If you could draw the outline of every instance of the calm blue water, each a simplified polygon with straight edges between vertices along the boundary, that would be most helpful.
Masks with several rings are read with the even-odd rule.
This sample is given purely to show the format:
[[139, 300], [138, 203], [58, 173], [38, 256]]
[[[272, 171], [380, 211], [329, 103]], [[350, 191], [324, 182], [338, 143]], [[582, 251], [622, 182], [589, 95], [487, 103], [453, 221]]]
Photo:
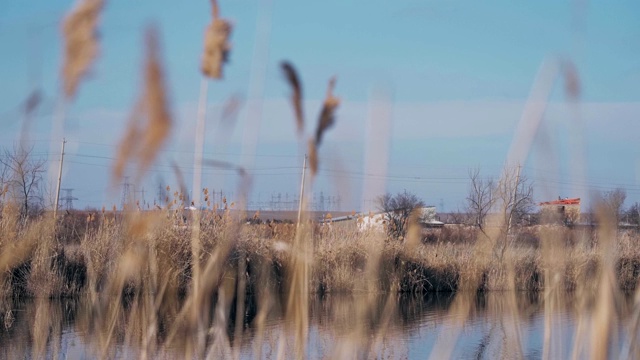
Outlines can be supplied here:
[[[306, 358], [408, 358], [412, 359], [435, 358], [478, 359], [511, 358], [540, 359], [546, 355], [550, 358], [570, 358], [574, 351], [576, 335], [580, 323], [585, 331], [579, 338], [578, 350], [583, 358], [589, 351], [592, 310], [577, 311], [576, 301], [568, 293], [560, 306], [545, 305], [541, 294], [523, 293], [496, 292], [485, 295], [461, 295], [458, 299], [452, 294], [433, 294], [422, 296], [401, 295], [357, 296], [329, 296], [313, 298], [309, 308], [310, 318]], [[111, 348], [103, 352], [97, 323], [91, 320], [95, 315], [86, 301], [74, 299], [50, 300], [4, 301], [3, 306], [4, 321], [0, 321], [0, 359], [21, 359], [45, 356], [52, 359], [77, 359], [98, 357], [102, 354], [118, 358], [138, 358], [142, 354], [136, 346], [125, 346], [127, 338], [127, 319], [123, 311], [114, 334]], [[220, 342], [211, 354], [214, 359], [224, 356], [275, 358], [281, 352], [285, 358], [293, 357], [294, 337], [278, 306], [274, 306], [266, 318], [263, 334], [258, 334], [256, 310], [249, 305], [240, 346], [233, 338], [233, 324], [221, 331], [228, 343]], [[610, 321], [614, 336], [609, 343], [609, 355], [617, 358], [630, 340], [638, 335], [629, 333], [633, 303], [629, 297], [618, 304]], [[174, 353], [167, 349], [151, 357], [169, 358], [184, 357], [184, 352]], [[167, 334], [160, 329], [162, 339]], [[165, 329], [172, 325], [165, 321]]]

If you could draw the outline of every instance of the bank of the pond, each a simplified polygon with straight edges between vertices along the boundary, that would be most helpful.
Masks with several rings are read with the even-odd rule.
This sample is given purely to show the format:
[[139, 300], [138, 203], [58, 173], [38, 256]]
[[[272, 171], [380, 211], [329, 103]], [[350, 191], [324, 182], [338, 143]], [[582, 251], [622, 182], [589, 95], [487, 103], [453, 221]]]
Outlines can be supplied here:
[[[390, 239], [378, 233], [338, 227], [306, 226], [302, 237], [308, 244], [305, 254], [294, 253], [295, 226], [290, 224], [238, 224], [221, 218], [216, 221], [203, 221], [199, 237], [201, 269], [216, 269], [201, 275], [210, 282], [212, 296], [225, 281], [231, 289], [241, 282], [248, 293], [267, 290], [276, 294], [286, 294], [295, 269], [292, 259], [302, 256], [309, 266], [309, 292], [323, 294], [332, 293], [395, 292], [407, 293], [452, 292], [461, 289], [475, 291], [512, 290], [542, 291], [552, 275], [556, 285], [569, 291], [581, 286], [594, 291], [596, 276], [603, 265], [602, 244], [596, 232], [587, 229], [573, 230], [558, 226], [541, 226], [518, 229], [500, 242], [484, 237], [473, 227], [451, 226], [424, 232], [418, 242]], [[13, 239], [5, 237], [1, 245], [5, 268], [0, 279], [2, 297], [66, 297], [113, 291], [127, 293], [164, 287], [168, 294], [182, 298], [188, 293], [192, 282], [192, 229], [162, 218], [118, 219], [116, 215], [89, 222], [64, 223], [54, 231], [46, 221], [36, 222], [13, 234]], [[640, 250], [637, 245], [640, 235], [631, 230], [618, 232], [606, 250], [612, 254], [615, 278], [620, 289], [626, 291], [635, 289], [640, 273]], [[238, 276], [240, 265], [245, 269]]]

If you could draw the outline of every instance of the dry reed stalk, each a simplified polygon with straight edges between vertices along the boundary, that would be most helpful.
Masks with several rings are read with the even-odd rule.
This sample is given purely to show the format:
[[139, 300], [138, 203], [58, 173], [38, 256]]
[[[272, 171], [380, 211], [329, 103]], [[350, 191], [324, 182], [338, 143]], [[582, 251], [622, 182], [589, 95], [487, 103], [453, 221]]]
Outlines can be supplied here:
[[311, 171], [311, 175], [312, 179], [317, 173], [318, 171], [318, 163], [319, 163], [317, 146], [314, 140], [313, 139], [309, 139], [308, 145], [309, 163], [309, 167]]
[[227, 300], [228, 297], [224, 287], [221, 286], [218, 292], [219, 299], [216, 304], [214, 322], [209, 330], [209, 333], [212, 338], [212, 343], [209, 347], [206, 358], [211, 359], [218, 357], [227, 359], [238, 358], [234, 348], [233, 349], [226, 334], [227, 324], [227, 318], [229, 314], [229, 308]]
[[321, 143], [323, 135], [329, 127], [330, 128], [335, 122], [335, 112], [340, 102], [339, 98], [335, 97], [333, 94], [333, 90], [335, 86], [336, 78], [332, 77], [329, 81], [326, 97], [319, 117], [314, 139], [309, 139], [308, 150], [312, 181], [317, 173], [319, 160], [318, 157], [318, 148]]
[[627, 359], [638, 358], [640, 357], [640, 349], [638, 336], [640, 333], [640, 283], [635, 290], [632, 318], [630, 325], [628, 329], [628, 335], [626, 339], [621, 352], [620, 351], [621, 358]]
[[144, 172], [153, 161], [164, 142], [169, 134], [172, 124], [171, 117], [169, 112], [161, 63], [160, 64], [159, 43], [157, 32], [154, 28], [147, 29], [146, 40], [147, 52], [146, 56], [145, 77], [145, 88], [144, 99], [147, 116], [147, 127], [143, 134], [142, 145], [140, 156], [140, 172]]
[[[598, 275], [599, 289], [593, 314], [591, 324], [591, 342], [590, 357], [593, 359], [605, 359], [609, 358], [609, 346], [616, 337], [617, 320], [617, 316], [615, 308], [615, 302], [618, 297], [615, 281], [615, 251], [614, 240], [616, 236], [617, 226], [617, 220], [616, 215], [610, 211], [601, 203], [596, 209], [596, 214], [599, 225], [598, 235], [599, 243], [598, 245], [601, 258], [601, 264]], [[611, 355], [615, 357], [615, 352]]]
[[547, 106], [548, 97], [550, 96], [555, 80], [558, 74], [558, 65], [555, 60], [545, 59], [538, 70], [535, 78], [521, 117], [519, 121], [507, 155], [507, 164], [523, 164], [526, 160], [535, 136], [537, 132]]
[[519, 315], [519, 311], [516, 297], [515, 274], [514, 266], [513, 262], [508, 262], [507, 278], [510, 283], [509, 290], [505, 300], [505, 308], [502, 315], [505, 329], [506, 354], [502, 354], [510, 358], [523, 359], [525, 358], [523, 351], [523, 345]]
[[[256, 334], [254, 339], [253, 354], [255, 359], [263, 358], [262, 347], [267, 316], [271, 311], [275, 302], [274, 299], [274, 295], [269, 286], [261, 286], [258, 290], [258, 297], [260, 300], [258, 303], [258, 312], [254, 322], [256, 329]], [[269, 263], [265, 261], [262, 265], [259, 274], [259, 278], [258, 283], [263, 284], [269, 284]]]
[[329, 128], [334, 125], [335, 121], [335, 111], [338, 106], [340, 102], [340, 99], [334, 96], [333, 93], [336, 81], [336, 77], [334, 77], [329, 80], [326, 97], [319, 117], [318, 124], [315, 134], [315, 140], [316, 146], [320, 146], [324, 132]]
[[[45, 358], [49, 355], [56, 359], [59, 355], [60, 349], [60, 343], [62, 331], [62, 318], [61, 309], [50, 302], [49, 298], [36, 298], [36, 307], [32, 333], [33, 344], [31, 358]], [[51, 353], [48, 353], [47, 348], [49, 341], [51, 342]]]
[[[285, 317], [293, 330], [295, 345], [295, 357], [300, 359], [305, 357], [309, 327], [309, 314], [308, 310], [309, 298], [309, 278], [311, 263], [313, 257], [312, 248], [309, 243], [310, 234], [307, 226], [302, 222], [297, 225], [295, 238], [291, 248], [290, 257], [290, 274], [287, 280], [288, 289], [286, 311]], [[282, 342], [278, 353], [283, 354]], [[303, 208], [307, 205], [303, 198]]]
[[[157, 33], [154, 28], [148, 28], [146, 34], [146, 55], [144, 71], [144, 79], [145, 83], [143, 93], [132, 114], [125, 137], [121, 140], [113, 171], [114, 180], [121, 178], [124, 173], [125, 166], [130, 161], [137, 161], [137, 180], [139, 180], [155, 159], [160, 149], [168, 137], [172, 123], [167, 101], [161, 63], [159, 59], [159, 42]], [[145, 118], [142, 124], [140, 117]]]
[[457, 293], [448, 313], [453, 320], [451, 326], [441, 329], [434, 346], [429, 356], [429, 359], [448, 359], [452, 357], [453, 351], [456, 343], [470, 314], [475, 306], [475, 292], [465, 291]]
[[[202, 78], [201, 83], [200, 99], [199, 106], [195, 137], [193, 189], [194, 193], [193, 199], [194, 205], [198, 207], [195, 213], [195, 217], [192, 228], [192, 239], [191, 243], [193, 264], [193, 291], [198, 291], [198, 285], [200, 276], [200, 267], [199, 263], [200, 253], [200, 194], [202, 171], [202, 158], [204, 146], [205, 123], [206, 109], [206, 101], [208, 93], [208, 82], [206, 78]], [[204, 50], [202, 57], [201, 70], [205, 76], [218, 79], [222, 78], [222, 64], [228, 61], [228, 54], [230, 49], [230, 45], [228, 39], [231, 33], [231, 26], [229, 22], [219, 17], [219, 8], [216, 0], [211, 0], [213, 21], [208, 27], [205, 33]], [[196, 321], [198, 316], [196, 309], [194, 307], [193, 321]]]
[[[22, 122], [22, 126], [20, 132], [20, 139], [19, 143], [21, 149], [26, 149], [28, 143], [30, 126], [31, 126], [35, 112], [42, 101], [42, 94], [40, 90], [36, 89], [29, 95], [25, 102], [24, 109], [24, 117]], [[0, 190], [0, 196], [2, 193]]]
[[242, 343], [242, 338], [244, 326], [245, 308], [245, 299], [247, 282], [246, 271], [247, 266], [246, 261], [247, 254], [241, 249], [239, 256], [237, 272], [236, 301], [236, 312], [234, 336], [234, 358], [239, 359], [240, 355], [240, 350]]
[[115, 181], [122, 178], [125, 172], [125, 168], [129, 159], [135, 158], [138, 150], [137, 147], [139, 143], [139, 138], [142, 137], [143, 130], [140, 117], [142, 111], [142, 103], [138, 102], [129, 118], [127, 129], [124, 136], [120, 142], [116, 156], [116, 160], [113, 169], [113, 180]]
[[291, 97], [291, 101], [294, 112], [296, 123], [297, 133], [300, 138], [304, 132], [304, 117], [302, 105], [302, 100], [303, 96], [302, 91], [302, 86], [295, 68], [292, 64], [286, 61], [281, 62], [281, 67], [286, 79], [292, 90]]
[[372, 314], [376, 314], [378, 297], [382, 293], [379, 284], [382, 254], [384, 247], [384, 236], [379, 233], [371, 233], [365, 236], [367, 245], [366, 251], [366, 261], [365, 270], [362, 278], [364, 294], [357, 297], [355, 307], [355, 321], [351, 332], [342, 338], [342, 341], [337, 344], [334, 356], [340, 358], [368, 358], [372, 357], [380, 345], [390, 321], [391, 315], [395, 313], [395, 299], [393, 295], [397, 289], [391, 288], [381, 316], [381, 325], [377, 331], [371, 331], [370, 324]]
[[[531, 144], [541, 121], [550, 91], [557, 73], [556, 62], [544, 61], [539, 70], [521, 119], [507, 156], [502, 182], [507, 181], [507, 167], [523, 163], [530, 150]], [[511, 220], [506, 218], [507, 208], [511, 199], [503, 199], [504, 203], [500, 204], [498, 213], [489, 216], [488, 222], [492, 225], [486, 230], [479, 229], [478, 239], [484, 239], [477, 242], [473, 249], [477, 257], [488, 257], [488, 250], [499, 258], [502, 263], [507, 244], [506, 239], [511, 226]], [[431, 353], [431, 358], [442, 357], [447, 358], [451, 356], [455, 342], [460, 334], [462, 327], [468, 316], [473, 306], [473, 299], [469, 292], [458, 292], [450, 312], [452, 316], [457, 316], [460, 320], [456, 327], [449, 330], [447, 335], [440, 334], [434, 348]], [[473, 290], [479, 287], [481, 278], [480, 273], [474, 272], [460, 278], [460, 288]], [[498, 246], [502, 246], [502, 250], [496, 254]]]
[[227, 21], [219, 17], [218, 5], [216, 0], [211, 0], [212, 6], [213, 18], [212, 22], [207, 28], [205, 32], [204, 49], [201, 66], [201, 70], [205, 76], [218, 79], [222, 78], [222, 65], [228, 61], [228, 57], [231, 46], [228, 41], [232, 28], [231, 24]]
[[97, 55], [98, 51], [98, 38], [96, 29], [100, 12], [103, 6], [103, 0], [79, 0], [75, 7], [65, 19], [63, 25], [63, 38], [65, 42], [63, 69], [62, 72], [64, 83], [64, 91], [67, 98], [72, 98], [75, 94], [81, 77], [85, 75], [91, 63]]
[[[208, 91], [208, 82], [206, 78], [202, 78], [201, 83], [200, 96], [194, 143], [194, 162], [193, 185], [192, 187], [193, 193], [192, 201], [197, 210], [193, 214], [193, 219], [191, 233], [191, 245], [192, 267], [193, 276], [192, 287], [193, 291], [198, 291], [197, 285], [200, 278], [200, 265], [199, 261], [200, 257], [200, 211], [201, 207], [200, 194], [200, 189], [202, 186], [202, 160], [204, 148], [205, 121], [206, 111], [206, 102]], [[192, 322], [198, 322], [198, 316], [197, 309], [194, 307], [192, 315]], [[202, 326], [199, 326], [199, 334], [202, 333]], [[203, 343], [201, 335], [199, 343]], [[199, 295], [195, 294], [196, 298]]]
[[556, 316], [558, 312], [563, 310], [565, 304], [564, 293], [566, 290], [564, 280], [564, 274], [566, 266], [565, 262], [564, 239], [559, 229], [553, 228], [543, 229], [540, 234], [544, 274], [544, 331], [543, 356], [549, 358], [562, 357], [564, 344], [562, 337], [563, 333], [562, 324], [557, 321]]
[[[211, 299], [209, 295], [221, 285], [225, 268], [225, 264], [233, 245], [234, 236], [239, 232], [237, 226], [236, 222], [229, 224], [229, 229], [226, 228], [221, 240], [207, 260], [206, 264], [202, 270], [202, 274], [208, 274], [200, 278], [200, 282], [192, 285], [199, 290], [192, 289], [175, 319], [177, 324], [180, 324], [187, 320], [188, 328], [192, 331], [199, 331], [206, 328], [203, 321], [196, 319], [196, 323], [191, 316], [196, 308], [201, 319], [207, 319]], [[204, 342], [202, 338], [195, 339], [195, 346], [191, 348], [191, 343], [187, 350], [187, 355], [192, 351], [200, 352], [204, 350]], [[179, 335], [180, 327], [174, 326], [170, 331], [167, 337], [166, 343], [170, 343]], [[226, 292], [233, 297], [233, 292]]]

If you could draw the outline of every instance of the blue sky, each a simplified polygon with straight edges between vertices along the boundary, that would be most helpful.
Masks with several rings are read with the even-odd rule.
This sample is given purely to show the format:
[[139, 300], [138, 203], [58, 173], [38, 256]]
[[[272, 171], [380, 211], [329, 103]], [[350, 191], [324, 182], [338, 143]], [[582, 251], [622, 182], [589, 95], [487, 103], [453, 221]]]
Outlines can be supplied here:
[[[304, 87], [307, 134], [311, 134], [330, 76], [338, 76], [336, 93], [342, 100], [335, 127], [329, 131], [320, 150], [321, 170], [312, 190], [341, 198], [344, 210], [358, 209], [375, 195], [362, 190], [367, 179], [392, 192], [408, 189], [447, 212], [464, 207], [468, 169], [479, 167], [485, 176], [498, 177], [537, 73], [544, 59], [569, 59], [575, 63], [581, 83], [581, 101], [576, 107], [566, 104], [562, 79], [554, 83], [542, 126], [523, 169], [536, 184], [536, 201], [559, 195], [589, 199], [593, 191], [607, 191], [619, 186], [627, 188], [628, 204], [640, 200], [640, 152], [637, 146], [640, 109], [640, 6], [637, 2], [535, 1], [526, 2], [402, 1], [328, 1], [322, 2], [221, 0], [221, 14], [234, 22], [233, 48], [224, 81], [210, 84], [205, 156], [245, 164], [254, 172], [253, 202], [297, 193], [302, 154], [295, 135], [292, 112], [287, 101], [289, 92], [277, 65], [284, 59], [294, 62], [300, 73]], [[175, 2], [161, 1], [107, 2], [100, 22], [101, 52], [69, 110], [64, 135], [69, 140], [63, 180], [64, 188], [73, 188], [77, 208], [119, 205], [121, 187], [109, 188], [110, 167], [128, 115], [140, 91], [143, 30], [154, 22], [161, 31], [163, 58], [175, 124], [171, 140], [139, 189], [146, 187], [145, 200], [152, 203], [158, 177], [166, 184], [176, 183], [169, 162], [179, 162], [189, 185], [193, 159], [193, 135], [201, 75], [199, 71], [203, 32], [210, 19], [210, 4], [206, 1]], [[19, 107], [34, 88], [41, 88], [45, 97], [30, 135], [38, 153], [55, 162], [60, 154], [50, 153], [51, 120], [57, 99], [61, 61], [60, 21], [74, 3], [70, 1], [25, 1], [0, 0], [0, 43], [4, 52], [0, 60], [0, 146], [9, 147], [18, 139], [22, 118]], [[372, 136], [367, 126], [378, 91], [384, 92], [390, 115], [389, 135]], [[233, 94], [244, 100], [235, 128], [229, 134], [217, 126], [222, 105]], [[224, 171], [206, 170], [203, 185], [235, 193], [236, 177]], [[582, 159], [587, 176], [578, 179], [570, 172], [576, 161], [569, 138], [583, 130]], [[242, 138], [259, 130], [256, 150], [242, 145]], [[248, 109], [261, 103], [258, 120]], [[380, 144], [365, 145], [374, 137]]]

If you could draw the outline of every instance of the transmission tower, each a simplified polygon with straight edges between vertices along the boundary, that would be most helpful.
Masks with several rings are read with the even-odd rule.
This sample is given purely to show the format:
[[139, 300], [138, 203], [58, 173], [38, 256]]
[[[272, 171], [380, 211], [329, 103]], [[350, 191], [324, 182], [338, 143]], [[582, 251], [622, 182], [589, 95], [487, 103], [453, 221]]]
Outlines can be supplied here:
[[128, 176], [124, 178], [123, 188], [122, 190], [121, 209], [124, 210], [127, 204], [129, 204], [131, 200], [131, 188], [132, 184], [128, 182], [130, 181]]
[[75, 189], [70, 188], [66, 188], [64, 189], [60, 189], [65, 192], [65, 196], [63, 196], [60, 200], [64, 201], [64, 206], [66, 210], [72, 210], [73, 208], [73, 200], [77, 200], [79, 199], [72, 196], [72, 191]]
[[[142, 209], [143, 208], [146, 206], [145, 191], [144, 187], [142, 187], [141, 190], [135, 190], [134, 193], [134, 198], [137, 202], [139, 200], [139, 205]], [[141, 196], [138, 200], [137, 194], [141, 194]]]

